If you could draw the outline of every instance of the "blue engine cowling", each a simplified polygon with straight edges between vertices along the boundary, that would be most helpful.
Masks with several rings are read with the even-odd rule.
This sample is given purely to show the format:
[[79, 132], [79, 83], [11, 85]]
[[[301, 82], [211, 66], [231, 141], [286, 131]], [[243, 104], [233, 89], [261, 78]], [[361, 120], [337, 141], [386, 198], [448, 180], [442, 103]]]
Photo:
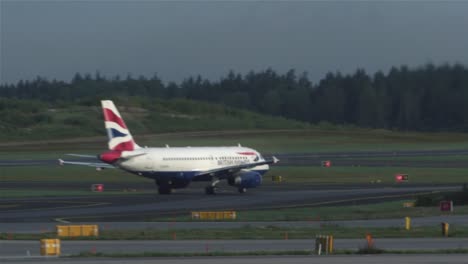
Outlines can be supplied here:
[[261, 184], [262, 180], [262, 176], [258, 173], [253, 171], [248, 171], [250, 172], [245, 172], [237, 176], [229, 178], [228, 180], [228, 184], [232, 186], [235, 186], [241, 188], [253, 188], [257, 187]]

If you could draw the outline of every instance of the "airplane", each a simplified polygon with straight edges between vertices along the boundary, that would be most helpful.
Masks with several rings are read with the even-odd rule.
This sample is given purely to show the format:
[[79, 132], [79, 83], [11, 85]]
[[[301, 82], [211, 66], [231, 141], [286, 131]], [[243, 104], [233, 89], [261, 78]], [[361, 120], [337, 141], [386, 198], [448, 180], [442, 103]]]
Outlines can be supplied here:
[[[245, 193], [247, 189], [261, 186], [262, 177], [269, 169], [269, 165], [276, 164], [279, 160], [274, 156], [268, 160], [264, 159], [258, 151], [240, 145], [233, 147], [171, 147], [167, 146], [155, 148], [141, 147], [135, 142], [121, 115], [111, 100], [102, 100], [101, 103], [105, 121], [105, 126], [108, 136], [108, 151], [96, 156], [101, 162], [88, 162], [66, 161], [59, 159], [61, 165], [65, 164], [91, 166], [97, 169], [118, 168], [131, 173], [148, 178], [153, 179], [158, 187], [159, 194], [171, 194], [174, 189], [185, 188], [193, 181], [209, 181], [204, 193], [211, 195], [218, 191], [217, 184], [222, 180], [226, 180], [229, 185], [237, 188], [239, 193]], [[74, 156], [91, 157], [87, 155], [68, 154]]]

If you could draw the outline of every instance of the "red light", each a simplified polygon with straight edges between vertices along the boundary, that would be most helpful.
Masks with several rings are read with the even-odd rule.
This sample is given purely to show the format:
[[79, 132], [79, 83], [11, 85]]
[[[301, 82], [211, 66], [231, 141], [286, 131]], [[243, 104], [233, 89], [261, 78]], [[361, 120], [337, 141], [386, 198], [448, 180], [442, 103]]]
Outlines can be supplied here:
[[104, 185], [102, 184], [93, 184], [91, 188], [93, 192], [103, 192], [104, 188]]
[[330, 160], [326, 160], [328, 161], [322, 161], [322, 167], [328, 167], [326, 168], [331, 167], [331, 163], [332, 164]]
[[396, 182], [407, 182], [408, 180], [408, 175], [406, 174], [396, 174], [395, 177]]

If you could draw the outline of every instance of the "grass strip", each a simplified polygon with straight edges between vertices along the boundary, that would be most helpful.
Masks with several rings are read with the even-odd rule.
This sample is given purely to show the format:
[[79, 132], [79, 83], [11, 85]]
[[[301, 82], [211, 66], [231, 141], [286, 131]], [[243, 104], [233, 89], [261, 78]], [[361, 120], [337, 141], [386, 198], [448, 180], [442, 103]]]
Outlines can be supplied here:
[[[330, 168], [323, 168], [317, 165], [313, 166], [284, 166], [281, 162], [279, 166], [273, 166], [265, 177], [265, 181], [269, 181], [273, 175], [277, 175], [282, 176], [284, 183], [274, 183], [278, 185], [289, 183], [334, 184], [340, 185], [364, 183], [368, 184], [372, 183], [377, 184], [389, 184], [398, 187], [399, 185], [395, 184], [395, 174], [402, 173], [408, 174], [410, 178], [409, 182], [413, 184], [433, 184], [437, 183], [446, 184], [460, 184], [460, 186], [467, 181], [466, 176], [468, 172], [468, 168], [443, 168], [411, 167], [387, 167], [333, 166]], [[89, 187], [88, 183], [99, 181], [99, 183], [124, 183], [130, 186], [133, 184], [148, 184], [148, 186], [154, 186], [154, 182], [149, 179], [130, 174], [124, 171], [112, 169], [99, 171], [85, 166], [41, 166], [22, 166], [0, 167], [0, 181], [24, 182], [28, 184], [32, 182], [40, 182], [81, 183], [85, 188]]]
[[[184, 252], [186, 253], [179, 252], [175, 253], [165, 252], [153, 252], [131, 253], [113, 253], [91, 252], [80, 252], [79, 254], [67, 256], [74, 258], [91, 258], [96, 257], [119, 258], [151, 257], [208, 257], [231, 256], [275, 256], [314, 255], [315, 253], [309, 250], [291, 250], [287, 251], [257, 251], [235, 252], [220, 251], [206, 252]], [[420, 250], [387, 250], [381, 249], [361, 250], [336, 250], [332, 255], [341, 255], [345, 254], [349, 255], [354, 254], [429, 254], [468, 254], [468, 249], [459, 248], [457, 249]]]
[[71, 255], [68, 257], [100, 257], [123, 258], [146, 257], [191, 257], [214, 256], [256, 256], [279, 255], [309, 255], [313, 253], [309, 250], [290, 250], [286, 251], [257, 251], [235, 252], [220, 251], [204, 252], [181, 252], [183, 253], [175, 252], [174, 253], [168, 252], [153, 252], [131, 253], [110, 253], [94, 252], [81, 252], [75, 255]]
[[[252, 239], [256, 240], [263, 239], [312, 239], [320, 234], [333, 235], [336, 239], [345, 238], [364, 238], [366, 234], [372, 234], [374, 238], [413, 238], [436, 237], [442, 237], [441, 226], [415, 227], [410, 230], [405, 230], [402, 223], [401, 227], [370, 228], [358, 227], [341, 227], [330, 225], [324, 225], [319, 228], [286, 228], [273, 226], [257, 227], [246, 226], [241, 228], [227, 229], [173, 229], [159, 230], [155, 229], [133, 230], [103, 230], [98, 237], [63, 237], [62, 240], [175, 240], [217, 240]], [[53, 232], [38, 234], [6, 233], [0, 233], [0, 240], [36, 240], [44, 238], [55, 238], [58, 236]], [[449, 237], [468, 237], [468, 226], [462, 226], [450, 225]]]
[[[403, 207], [403, 203], [409, 200], [401, 200], [397, 201], [385, 202], [374, 204], [335, 206], [305, 207], [297, 208], [282, 208], [259, 210], [237, 211], [236, 221], [309, 221], [312, 223], [318, 221], [360, 220], [398, 218], [411, 217], [417, 217], [440, 216], [441, 212], [439, 206], [415, 207]], [[211, 220], [202, 220], [192, 219], [188, 212], [186, 215], [178, 216], [168, 216], [148, 218], [148, 221], [186, 222], [203, 222]], [[456, 209], [449, 214], [453, 215], [463, 215], [468, 214], [468, 205], [463, 206], [456, 206]]]
[[114, 190], [107, 190], [104, 192], [93, 192], [90, 190], [36, 190], [20, 189], [10, 190], [0, 189], [0, 198], [6, 199], [9, 198], [24, 198], [31, 197], [29, 198], [40, 197], [63, 197], [86, 196], [92, 197], [111, 196], [122, 196], [135, 195], [150, 194], [155, 193], [150, 191], [136, 191]]

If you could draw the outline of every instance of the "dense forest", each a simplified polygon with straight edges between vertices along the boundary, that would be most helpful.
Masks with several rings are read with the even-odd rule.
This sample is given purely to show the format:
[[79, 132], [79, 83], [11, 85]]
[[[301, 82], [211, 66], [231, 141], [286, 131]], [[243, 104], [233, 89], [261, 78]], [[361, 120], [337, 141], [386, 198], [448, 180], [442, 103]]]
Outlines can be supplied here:
[[306, 73], [297, 73], [293, 69], [281, 75], [270, 68], [260, 72], [252, 72], [242, 75], [231, 71], [217, 81], [210, 81], [200, 76], [187, 78], [180, 83], [163, 83], [156, 73], [152, 78], [131, 76], [107, 78], [98, 73], [92, 74], [76, 74], [70, 82], [51, 80], [39, 77], [32, 81], [20, 81], [15, 84], [4, 84], [0, 86], [0, 96], [4, 98], [29, 99], [50, 103], [63, 103], [72, 102], [97, 106], [99, 99], [133, 96], [162, 99], [172, 99], [176, 98], [221, 103], [232, 107], [313, 123], [326, 122], [339, 125], [353, 125], [361, 127], [400, 130], [433, 131], [468, 131], [468, 102], [468, 73], [468, 69], [462, 64], [436, 66], [429, 64], [418, 68], [411, 68], [404, 66], [393, 68], [386, 73], [380, 72], [371, 75], [360, 69], [352, 74], [329, 73], [317, 83], [312, 83]]

